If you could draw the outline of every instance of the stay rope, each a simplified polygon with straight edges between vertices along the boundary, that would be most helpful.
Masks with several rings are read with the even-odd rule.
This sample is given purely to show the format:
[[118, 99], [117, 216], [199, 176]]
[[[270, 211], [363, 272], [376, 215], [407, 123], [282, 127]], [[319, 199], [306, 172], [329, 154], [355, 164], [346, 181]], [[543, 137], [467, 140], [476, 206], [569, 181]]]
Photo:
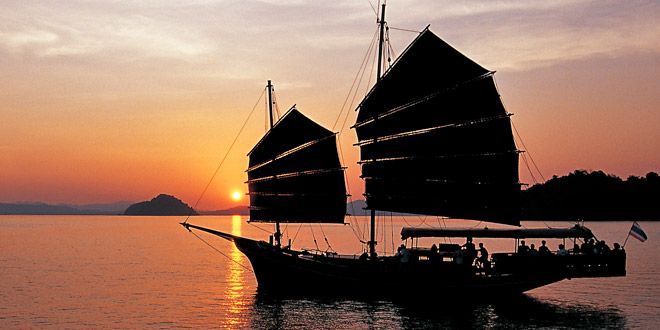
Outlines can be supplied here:
[[[265, 87], [259, 98], [255, 104], [240, 128], [237, 134], [232, 142], [229, 147], [221, 161], [215, 170], [209, 181], [206, 185], [193, 207], [193, 210], [197, 208], [198, 205], [217, 175], [237, 141], [252, 115], [255, 111], [262, 98], [266, 93]], [[187, 223], [192, 214], [189, 214], [186, 218], [183, 223]]]
[[245, 269], [249, 271], [254, 273], [254, 271], [250, 268], [240, 263], [239, 261], [235, 260], [212, 245], [205, 240], [194, 232], [190, 231], [192, 234], [204, 243], [217, 252], [221, 255]]

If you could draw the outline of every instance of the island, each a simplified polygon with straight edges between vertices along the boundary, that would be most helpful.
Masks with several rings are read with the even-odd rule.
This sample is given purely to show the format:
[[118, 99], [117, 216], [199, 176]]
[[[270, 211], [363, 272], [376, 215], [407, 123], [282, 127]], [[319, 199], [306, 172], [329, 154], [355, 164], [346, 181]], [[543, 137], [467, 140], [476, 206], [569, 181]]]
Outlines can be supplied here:
[[198, 213], [191, 207], [174, 196], [163, 194], [161, 194], [149, 201], [145, 201], [137, 203], [131, 205], [125, 210], [124, 215], [143, 216], [179, 216], [198, 215]]

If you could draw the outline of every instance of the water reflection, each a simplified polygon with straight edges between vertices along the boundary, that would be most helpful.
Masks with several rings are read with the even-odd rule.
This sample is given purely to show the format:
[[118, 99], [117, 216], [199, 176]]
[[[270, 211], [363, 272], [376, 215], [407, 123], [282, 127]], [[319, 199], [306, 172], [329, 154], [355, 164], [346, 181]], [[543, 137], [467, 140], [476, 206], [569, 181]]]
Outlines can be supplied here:
[[438, 297], [438, 300], [425, 303], [410, 301], [323, 299], [280, 299], [263, 295], [257, 295], [252, 306], [251, 328], [389, 328], [415, 329], [446, 328], [527, 329], [561, 328], [582, 329], [618, 329], [626, 327], [626, 319], [620, 310], [577, 304], [554, 303], [543, 301], [527, 296], [518, 296], [512, 299], [477, 303], [450, 301], [445, 297]]
[[406, 321], [401, 326], [408, 329], [414, 329], [430, 325], [434, 327], [471, 328], [475, 327], [491, 329], [495, 328], [524, 329], [535, 328], [608, 329], [619, 329], [625, 327], [626, 319], [621, 311], [611, 308], [602, 308], [587, 305], [566, 303], [556, 303], [539, 300], [525, 295], [521, 295], [504, 299], [480, 303], [464, 302], [445, 302], [435, 305], [421, 306], [417, 304], [402, 305], [401, 312]]
[[[244, 255], [240, 252], [234, 244], [231, 244], [229, 256], [233, 262], [229, 262], [226, 281], [227, 285], [225, 291], [225, 297], [227, 304], [226, 326], [230, 328], [234, 328], [244, 323], [245, 311], [247, 307], [245, 296], [245, 275], [246, 269], [240, 265], [247, 265], [248, 262]], [[242, 221], [241, 217], [236, 215], [231, 218], [231, 235], [241, 236], [241, 227]]]

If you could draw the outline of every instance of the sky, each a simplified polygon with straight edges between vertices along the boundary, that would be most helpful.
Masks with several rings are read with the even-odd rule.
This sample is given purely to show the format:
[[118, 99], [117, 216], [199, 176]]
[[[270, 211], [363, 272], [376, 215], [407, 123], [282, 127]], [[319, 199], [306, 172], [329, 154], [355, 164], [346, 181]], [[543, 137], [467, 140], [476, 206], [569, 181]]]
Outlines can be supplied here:
[[[232, 191], [246, 192], [247, 153], [265, 131], [263, 91], [267, 79], [273, 80], [280, 113], [296, 103], [299, 110], [326, 127], [333, 127], [376, 29], [375, 0], [329, 1], [279, 0], [107, 1], [3, 1], [0, 13], [0, 202], [36, 201], [74, 204], [148, 200], [160, 193], [170, 193], [201, 209], [221, 209], [247, 203], [230, 199]], [[502, 99], [524, 143], [527, 156], [531, 156], [545, 179], [579, 169], [602, 170], [623, 177], [660, 171], [660, 3], [656, 1], [596, 1], [574, 0], [542, 1], [491, 1], [389, 0], [386, 7], [389, 27], [420, 31], [429, 23], [433, 32], [483, 66], [497, 72], [495, 76]], [[346, 126], [339, 134], [351, 195], [360, 199], [362, 191], [354, 132], [347, 127], [353, 124], [356, 112], [350, 111]], [[395, 54], [401, 53], [416, 34], [391, 28], [390, 37]], [[201, 195], [255, 103], [258, 111], [250, 120], [205, 193]], [[521, 161], [521, 182], [543, 181], [538, 173], [532, 176]], [[352, 110], [368, 88], [364, 81], [354, 102], [348, 105]]]

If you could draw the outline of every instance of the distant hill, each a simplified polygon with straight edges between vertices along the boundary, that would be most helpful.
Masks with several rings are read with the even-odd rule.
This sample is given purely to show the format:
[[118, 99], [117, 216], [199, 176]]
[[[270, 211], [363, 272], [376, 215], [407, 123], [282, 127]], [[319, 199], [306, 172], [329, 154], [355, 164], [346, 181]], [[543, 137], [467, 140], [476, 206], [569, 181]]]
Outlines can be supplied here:
[[119, 202], [104, 204], [88, 204], [84, 205], [60, 204], [56, 205], [38, 202], [19, 202], [17, 203], [0, 203], [0, 215], [112, 215], [123, 214], [124, 211], [132, 202]]
[[125, 210], [124, 215], [133, 215], [144, 216], [148, 215], [153, 216], [173, 216], [178, 215], [180, 216], [195, 215], [199, 214], [192, 208], [174, 196], [163, 194], [161, 194], [151, 200], [137, 203], [131, 205]]
[[199, 214], [204, 215], [249, 215], [249, 207], [247, 206], [238, 206], [232, 208], [220, 210], [201, 210], [200, 209]]
[[544, 183], [535, 185], [521, 192], [521, 211], [523, 219], [610, 220], [660, 220], [660, 178], [656, 172], [650, 172], [644, 177], [631, 176], [624, 180], [616, 176], [599, 171], [576, 170], [568, 175], [560, 177], [555, 176]]
[[53, 205], [42, 203], [0, 203], [0, 214], [7, 215], [72, 215], [85, 214], [83, 210], [64, 205]]

